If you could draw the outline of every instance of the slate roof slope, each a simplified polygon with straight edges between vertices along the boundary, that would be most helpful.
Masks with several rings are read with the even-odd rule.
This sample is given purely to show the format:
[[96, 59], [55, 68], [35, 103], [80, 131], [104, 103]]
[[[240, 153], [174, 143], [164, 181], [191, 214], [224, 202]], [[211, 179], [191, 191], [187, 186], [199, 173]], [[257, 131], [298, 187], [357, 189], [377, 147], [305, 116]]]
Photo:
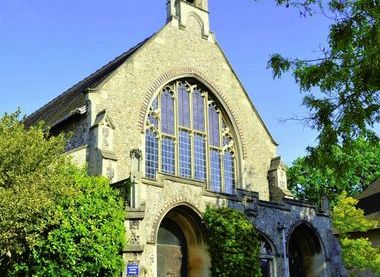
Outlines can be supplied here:
[[[357, 199], [361, 199], [374, 195], [378, 193], [380, 193], [380, 178], [374, 182], [366, 189], [360, 194], [358, 195]], [[380, 203], [379, 204], [380, 206]]]
[[52, 124], [61, 117], [65, 116], [73, 110], [82, 106], [85, 105], [83, 92], [84, 92], [89, 88], [93, 88], [100, 84], [104, 80], [115, 70], [126, 61], [154, 35], [154, 34], [146, 39], [119, 56], [95, 72], [76, 84], [60, 95], [52, 100], [36, 111], [25, 118], [25, 126], [30, 126], [37, 123], [39, 121], [44, 120], [48, 125]]

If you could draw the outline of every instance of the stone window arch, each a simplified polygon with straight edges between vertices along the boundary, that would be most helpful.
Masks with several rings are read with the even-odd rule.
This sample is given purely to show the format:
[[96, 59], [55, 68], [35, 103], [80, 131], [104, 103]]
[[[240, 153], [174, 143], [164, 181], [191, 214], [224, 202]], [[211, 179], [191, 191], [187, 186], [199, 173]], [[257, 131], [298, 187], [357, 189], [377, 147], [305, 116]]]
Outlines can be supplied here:
[[181, 78], [173, 81], [164, 86], [155, 97], [149, 109], [145, 126], [145, 177], [155, 179], [158, 172], [193, 179], [207, 184], [207, 188], [212, 191], [233, 194], [235, 190], [236, 174], [236, 152], [234, 135], [231, 122], [223, 108], [217, 99], [207, 87], [194, 78]]
[[274, 248], [269, 240], [263, 234], [259, 234], [258, 239], [259, 237], [260, 249], [260, 263], [262, 274], [263, 277], [270, 277], [274, 276], [275, 262], [275, 252]]

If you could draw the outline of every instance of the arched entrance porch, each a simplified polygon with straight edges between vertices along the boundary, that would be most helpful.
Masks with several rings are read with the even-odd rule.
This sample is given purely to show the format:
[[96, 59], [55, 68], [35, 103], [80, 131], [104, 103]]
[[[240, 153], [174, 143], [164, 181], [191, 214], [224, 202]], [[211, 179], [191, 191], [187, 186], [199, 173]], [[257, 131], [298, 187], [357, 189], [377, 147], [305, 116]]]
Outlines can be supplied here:
[[320, 240], [315, 231], [313, 227], [309, 226], [305, 221], [295, 227], [292, 232], [289, 238], [288, 243], [289, 267], [290, 277], [321, 277], [325, 276], [325, 257], [323, 249]]
[[161, 221], [157, 234], [157, 277], [204, 277], [209, 276], [210, 260], [205, 237], [206, 233], [205, 227], [198, 213], [190, 207], [185, 205], [181, 205], [170, 210]]

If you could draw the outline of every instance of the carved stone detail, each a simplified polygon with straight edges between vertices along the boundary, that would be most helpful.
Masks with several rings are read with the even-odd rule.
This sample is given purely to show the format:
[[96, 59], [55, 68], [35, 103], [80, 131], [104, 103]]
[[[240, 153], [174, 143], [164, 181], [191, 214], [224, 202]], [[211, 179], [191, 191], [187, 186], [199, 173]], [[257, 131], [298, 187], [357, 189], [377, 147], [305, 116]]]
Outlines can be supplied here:
[[138, 230], [139, 228], [139, 221], [137, 220], [130, 220], [129, 223], [129, 229], [132, 230]]

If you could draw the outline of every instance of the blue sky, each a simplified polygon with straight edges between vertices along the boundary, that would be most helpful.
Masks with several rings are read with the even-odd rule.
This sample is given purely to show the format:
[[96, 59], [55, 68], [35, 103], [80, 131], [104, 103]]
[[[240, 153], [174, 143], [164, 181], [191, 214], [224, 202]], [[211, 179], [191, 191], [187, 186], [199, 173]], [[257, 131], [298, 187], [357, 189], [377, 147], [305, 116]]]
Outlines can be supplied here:
[[[0, 113], [15, 111], [19, 106], [26, 115], [32, 112], [100, 67], [162, 27], [165, 23], [166, 17], [165, 0], [148, 0], [144, 1], [120, 0], [101, 1], [97, 0], [0, 0]], [[271, 71], [266, 69], [266, 63], [272, 53], [280, 53], [289, 57], [312, 57], [317, 55], [318, 49], [326, 43], [329, 21], [319, 16], [308, 18], [300, 17], [298, 11], [275, 6], [274, 1], [233, 0], [209, 0], [211, 29], [216, 33], [216, 37], [249, 94], [253, 102], [276, 141], [280, 144], [278, 152], [288, 165], [297, 157], [304, 154], [305, 147], [314, 144], [317, 133], [297, 122], [280, 120], [298, 116], [305, 116], [307, 111], [301, 106], [302, 96], [292, 77], [288, 74], [279, 80], [273, 80]]]

